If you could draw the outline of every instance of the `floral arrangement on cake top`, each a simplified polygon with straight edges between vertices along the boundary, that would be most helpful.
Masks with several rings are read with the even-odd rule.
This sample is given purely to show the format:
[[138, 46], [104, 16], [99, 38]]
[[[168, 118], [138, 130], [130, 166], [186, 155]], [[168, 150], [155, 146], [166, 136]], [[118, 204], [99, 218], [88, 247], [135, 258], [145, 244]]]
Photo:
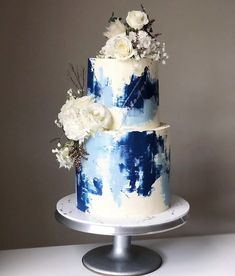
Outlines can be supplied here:
[[158, 61], [165, 65], [167, 58], [168, 60], [168, 55], [165, 50], [165, 43], [159, 43], [158, 37], [162, 34], [158, 33], [154, 34], [152, 26], [155, 21], [154, 19], [150, 20], [143, 6], [141, 5], [142, 11], [129, 11], [127, 16], [124, 22], [123, 22], [122, 18], [114, 16], [114, 12], [109, 20], [109, 25], [103, 35], [108, 38], [108, 39], [104, 47], [100, 51], [98, 57], [103, 58], [113, 58], [125, 60], [131, 58], [138, 60], [142, 58], [147, 58]]
[[60, 112], [58, 115], [58, 119], [54, 120], [56, 125], [63, 130], [64, 134], [61, 138], [56, 138], [51, 141], [57, 141], [57, 147], [51, 150], [56, 154], [57, 161], [59, 162], [60, 166], [71, 170], [74, 164], [76, 168], [79, 168], [82, 158], [86, 158], [87, 153], [86, 152], [84, 146], [85, 141], [91, 136], [95, 134], [96, 132], [109, 129], [112, 124], [112, 116], [108, 108], [101, 104], [95, 102], [94, 96], [87, 96], [84, 87], [85, 71], [83, 71], [83, 80], [82, 82], [77, 68], [70, 64], [69, 77], [76, 88], [76, 92], [70, 88], [67, 92], [67, 99], [65, 103], [61, 108]]

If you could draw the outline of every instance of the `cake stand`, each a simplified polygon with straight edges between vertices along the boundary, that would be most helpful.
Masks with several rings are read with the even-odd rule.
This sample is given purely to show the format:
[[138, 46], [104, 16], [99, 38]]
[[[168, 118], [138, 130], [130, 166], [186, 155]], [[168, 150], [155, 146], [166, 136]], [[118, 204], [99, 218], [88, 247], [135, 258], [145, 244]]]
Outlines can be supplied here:
[[149, 273], [159, 268], [162, 263], [162, 259], [158, 253], [147, 248], [131, 244], [131, 236], [154, 234], [175, 229], [185, 224], [189, 216], [189, 211], [190, 207], [188, 202], [182, 198], [173, 195], [171, 199], [171, 207], [167, 210], [161, 213], [142, 219], [121, 219], [117, 220], [107, 219], [97, 219], [86, 213], [79, 211], [76, 207], [76, 198], [74, 193], [63, 198], [57, 202], [56, 211], [56, 219], [63, 224], [72, 229], [83, 232], [102, 235], [109, 235], [114, 236], [112, 245], [101, 246], [90, 251], [83, 256], [82, 261], [85, 267], [94, 272], [104, 275], [141, 275]]

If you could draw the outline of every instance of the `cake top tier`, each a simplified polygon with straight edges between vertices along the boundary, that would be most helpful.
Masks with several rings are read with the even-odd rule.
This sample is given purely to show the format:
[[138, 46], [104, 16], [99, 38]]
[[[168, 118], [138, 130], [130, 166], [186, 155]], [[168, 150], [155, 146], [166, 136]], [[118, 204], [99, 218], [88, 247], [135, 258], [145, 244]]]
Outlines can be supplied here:
[[111, 127], [112, 130], [117, 130], [125, 128], [133, 129], [139, 127], [157, 127], [160, 123], [158, 117], [159, 94], [158, 83], [158, 66], [157, 62], [146, 58], [140, 60], [130, 59], [126, 60], [93, 58], [88, 61], [88, 95], [91, 95], [95, 97], [95, 101], [105, 106], [112, 113], [113, 123]]
[[159, 40], [160, 33], [154, 33], [152, 26], [155, 20], [151, 20], [142, 5], [142, 11], [129, 11], [124, 21], [122, 18], [114, 16], [114, 12], [109, 20], [109, 25], [106, 30], [103, 34], [108, 39], [104, 47], [100, 51], [98, 57], [103, 58], [111, 58], [124, 60], [127, 59], [134, 59], [138, 60], [144, 58], [146, 58], [162, 62], [164, 64], [168, 56], [165, 50], [165, 43], [161, 44]]

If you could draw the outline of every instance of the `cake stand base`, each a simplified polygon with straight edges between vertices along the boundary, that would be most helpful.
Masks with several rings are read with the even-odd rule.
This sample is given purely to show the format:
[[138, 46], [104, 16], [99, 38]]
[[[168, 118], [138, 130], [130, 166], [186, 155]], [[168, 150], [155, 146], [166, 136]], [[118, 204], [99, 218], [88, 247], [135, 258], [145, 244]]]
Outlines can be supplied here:
[[83, 232], [104, 235], [113, 235], [113, 244], [96, 248], [90, 251], [83, 256], [82, 261], [85, 267], [94, 272], [104, 275], [118, 275], [122, 276], [133, 275], [143, 275], [152, 272], [161, 266], [162, 260], [159, 254], [147, 248], [135, 245], [131, 245], [131, 236], [154, 234], [175, 229], [185, 224], [189, 216], [189, 211], [190, 207], [188, 202], [182, 198], [174, 195], [171, 198], [171, 204], [170, 208], [163, 212], [143, 219], [101, 219], [97, 219], [86, 213], [79, 211], [76, 207], [76, 196], [73, 194], [59, 200], [56, 207], [56, 216], [57, 220], [72, 229]]
[[84, 255], [82, 261], [85, 267], [94, 272], [99, 273], [103, 275], [141, 275], [149, 273], [157, 269], [161, 266], [162, 260], [159, 254], [147, 248], [135, 245], [131, 245], [131, 238], [126, 236], [115, 236], [113, 246], [109, 245], [96, 248], [90, 251]]

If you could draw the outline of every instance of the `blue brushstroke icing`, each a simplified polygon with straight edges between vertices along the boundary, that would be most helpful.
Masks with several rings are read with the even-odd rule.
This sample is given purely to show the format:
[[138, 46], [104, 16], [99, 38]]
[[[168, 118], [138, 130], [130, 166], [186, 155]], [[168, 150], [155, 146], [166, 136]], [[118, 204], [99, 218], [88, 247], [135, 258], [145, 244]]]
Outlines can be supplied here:
[[91, 183], [83, 172], [82, 174], [81, 171], [76, 170], [77, 193], [77, 208], [84, 212], [88, 210], [89, 208], [90, 203], [89, 194], [98, 195], [102, 196], [102, 190], [103, 186], [102, 184], [102, 180], [95, 177], [92, 182], [94, 183]]
[[108, 78], [104, 76], [104, 72], [102, 66], [99, 70], [99, 79], [98, 81], [97, 77], [94, 72], [93, 62], [90, 58], [88, 61], [88, 79], [87, 81], [88, 95], [92, 95], [95, 96], [97, 102], [104, 104], [107, 107], [113, 107], [113, 93], [112, 89], [111, 80]]
[[[162, 151], [157, 155], [156, 162], [161, 169], [162, 184], [162, 190], [164, 197], [164, 203], [167, 205], [171, 204], [170, 203], [170, 197], [169, 186], [170, 168], [170, 149], [169, 152], [167, 150], [165, 146], [164, 150], [160, 150]], [[167, 139], [167, 136], [164, 138]]]
[[[152, 186], [154, 183], [161, 175], [163, 165], [161, 162], [158, 166], [155, 161], [155, 156], [160, 153], [164, 152], [164, 140], [162, 136], [157, 137], [155, 132], [150, 133], [133, 131], [133, 132], [128, 133], [128, 135], [120, 141], [118, 143], [124, 162], [122, 165], [122, 172], [126, 172], [130, 185], [128, 191], [131, 192], [137, 191], [138, 195], [147, 196], [151, 195], [152, 190]], [[135, 160], [139, 160], [137, 167]]]
[[88, 94], [92, 94], [96, 96], [94, 97], [101, 97], [102, 88], [101, 87], [95, 77], [94, 70], [92, 63], [90, 59], [88, 59], [88, 69], [87, 80], [87, 84]]
[[[101, 159], [106, 159], [107, 164], [108, 163], [110, 175], [111, 177], [108, 184], [112, 193], [114, 201], [119, 205], [121, 204], [121, 195], [120, 191], [123, 190], [123, 186], [126, 180], [125, 176], [121, 172], [117, 164], [121, 163], [120, 156], [119, 152], [117, 151], [116, 146], [112, 146], [113, 142], [113, 136], [103, 132], [101, 132], [96, 134], [95, 138], [91, 137], [86, 144], [86, 149], [89, 154], [87, 160], [83, 160], [82, 168], [78, 174], [87, 176], [86, 180], [82, 177], [78, 177], [78, 184], [81, 186], [78, 189], [82, 190], [84, 185], [87, 193], [86, 195], [82, 194], [86, 199], [86, 202], [90, 202], [89, 199], [89, 191], [87, 188], [89, 181], [93, 186], [93, 178], [103, 179], [104, 169], [99, 163]], [[86, 181], [88, 183], [82, 183]]]
[[[142, 132], [134, 131], [123, 134], [119, 139], [113, 140], [112, 132], [103, 132], [97, 133], [95, 137], [91, 137], [86, 144], [86, 149], [89, 154], [87, 160], [83, 160], [81, 170], [76, 172], [77, 178], [77, 186], [78, 208], [83, 211], [89, 211], [89, 207], [91, 203], [91, 195], [102, 196], [103, 185], [108, 186], [112, 194], [114, 202], [121, 207], [121, 197], [124, 192], [128, 197], [128, 193], [136, 193], [140, 196], [150, 196], [153, 191], [153, 185], [158, 178], [162, 177], [161, 185], [163, 193], [165, 196], [165, 203], [169, 205], [169, 188], [170, 158], [166, 143], [167, 136], [157, 135], [155, 131], [144, 131]], [[104, 160], [108, 167], [108, 172], [98, 164], [100, 159]]]
[[122, 121], [122, 125], [131, 126], [141, 124], [146, 122], [154, 118], [156, 114], [157, 110], [156, 109], [156, 103], [153, 97], [150, 99], [145, 99], [144, 101], [144, 105], [143, 109], [129, 108], [126, 115], [124, 116]]
[[151, 99], [153, 96], [156, 104], [158, 106], [159, 90], [158, 80], [156, 81], [151, 80], [150, 76], [149, 69], [146, 67], [142, 75], [138, 77], [139, 76], [132, 75], [130, 83], [125, 85], [123, 91], [123, 95], [118, 97], [117, 99], [116, 106], [119, 107], [127, 107], [131, 108], [142, 109], [144, 106], [144, 100], [147, 99]]
[[117, 107], [122, 108], [128, 110], [123, 120], [123, 125], [129, 126], [133, 124], [137, 125], [153, 119], [157, 113], [159, 102], [159, 84], [158, 80], [151, 79], [150, 72], [147, 66], [141, 76], [132, 75], [131, 78], [130, 83], [128, 84], [123, 83], [123, 87], [119, 87], [122, 91], [122, 95], [120, 97], [120, 92], [114, 91], [112, 85], [112, 80], [105, 76], [103, 68], [95, 69], [99, 71], [95, 76], [94, 72], [94, 68], [95, 60], [89, 59], [88, 64], [88, 95], [92, 95], [95, 96], [97, 102], [101, 103], [110, 108], [113, 107]]
[[98, 80], [94, 73], [93, 62], [89, 58], [88, 63], [88, 79], [87, 84], [88, 90], [88, 94], [96, 96], [96, 101], [101, 103], [108, 107], [116, 106], [119, 107], [126, 107], [140, 109], [144, 108], [144, 100], [154, 98], [155, 103], [158, 107], [159, 103], [159, 84], [158, 80], [151, 80], [150, 73], [148, 67], [146, 67], [142, 75], [138, 76], [132, 75], [131, 80], [129, 84], [124, 84], [123, 88], [123, 95], [115, 98], [115, 94], [112, 90], [112, 80], [105, 76], [102, 67], [99, 68], [99, 78]]

